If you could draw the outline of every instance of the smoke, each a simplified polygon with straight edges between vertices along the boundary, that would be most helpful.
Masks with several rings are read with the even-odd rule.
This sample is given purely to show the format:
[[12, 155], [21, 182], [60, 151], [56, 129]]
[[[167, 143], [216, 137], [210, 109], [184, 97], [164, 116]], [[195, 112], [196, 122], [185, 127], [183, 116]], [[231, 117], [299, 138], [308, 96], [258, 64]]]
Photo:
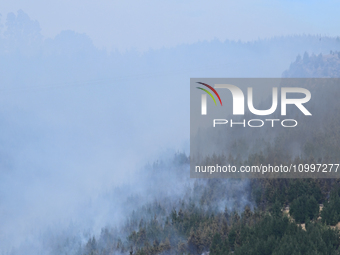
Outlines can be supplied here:
[[[8, 15], [0, 40], [0, 186], [0, 249], [2, 253], [23, 254], [48, 254], [62, 248], [72, 255], [93, 235], [100, 235], [102, 228], [106, 226], [120, 227], [130, 213], [156, 201], [165, 203], [167, 210], [181, 207], [179, 200], [191, 198], [211, 210], [223, 210], [227, 206], [231, 210], [244, 207], [249, 202], [247, 181], [209, 181], [189, 180], [188, 165], [171, 162], [176, 151], [184, 151], [188, 156], [189, 124], [189, 77], [244, 77], [279, 76], [295, 58], [297, 54], [307, 51], [319, 53], [337, 49], [339, 45], [334, 38], [324, 38], [321, 43], [316, 36], [284, 37], [266, 41], [243, 42], [225, 41], [204, 42], [147, 52], [141, 55], [131, 50], [123, 54], [113, 52], [109, 53], [95, 48], [87, 35], [66, 30], [55, 37], [44, 40], [41, 35], [39, 23], [30, 19], [23, 11]], [[219, 192], [213, 194], [215, 204], [201, 199], [208, 185], [217, 185]], [[159, 162], [144, 169], [142, 166], [161, 157]]]

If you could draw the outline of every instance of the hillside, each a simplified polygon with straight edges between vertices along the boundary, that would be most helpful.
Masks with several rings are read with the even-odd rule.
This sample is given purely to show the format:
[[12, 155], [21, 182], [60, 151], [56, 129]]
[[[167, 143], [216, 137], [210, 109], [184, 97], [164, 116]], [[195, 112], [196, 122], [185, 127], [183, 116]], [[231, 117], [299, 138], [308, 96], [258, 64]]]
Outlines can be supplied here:
[[[20, 11], [2, 19], [0, 27], [0, 81], [1, 85], [0, 116], [1, 129], [0, 136], [0, 254], [11, 255], [38, 254], [42, 255], [129, 254], [195, 254], [206, 252], [217, 255], [220, 249], [244, 255], [249, 246], [258, 254], [293, 253], [286, 240], [301, 234], [297, 224], [306, 224], [304, 246], [295, 245], [296, 252], [320, 253], [325, 246], [329, 255], [338, 250], [337, 233], [330, 227], [338, 221], [338, 180], [195, 180], [189, 178], [189, 155], [167, 151], [154, 163], [143, 165], [158, 158], [161, 148], [176, 148], [188, 152], [189, 124], [189, 77], [279, 77], [297, 55], [302, 54], [286, 72], [287, 77], [298, 77], [322, 73], [326, 76], [336, 76], [336, 53], [329, 55], [330, 50], [338, 52], [340, 48], [340, 37], [305, 35], [284, 36], [248, 41], [219, 40], [203, 41], [141, 52], [132, 49], [125, 52], [111, 52], [96, 48], [88, 35], [69, 30], [61, 32], [52, 38], [44, 38], [39, 23]], [[322, 119], [303, 123], [294, 135], [275, 132], [269, 139], [265, 128], [263, 134], [235, 132], [225, 141], [220, 140], [223, 154], [217, 156], [234, 163], [338, 162], [340, 146], [340, 119], [339, 90], [334, 89], [318, 113], [325, 113]], [[287, 221], [280, 209], [288, 206], [293, 209], [291, 216], [301, 223]], [[314, 209], [319, 202], [330, 207], [323, 216]], [[327, 96], [316, 89], [312, 95]], [[283, 225], [279, 233], [275, 231], [277, 225]], [[250, 144], [245, 141], [250, 137], [255, 142]], [[321, 54], [318, 64], [313, 62]], [[324, 111], [330, 107], [335, 111]]]
[[[261, 255], [272, 254], [340, 254], [340, 233], [338, 228], [340, 219], [340, 179], [221, 179], [187, 179], [183, 183], [187, 188], [175, 198], [171, 194], [165, 195], [160, 199], [134, 208], [133, 212], [127, 215], [123, 226], [103, 228], [100, 236], [91, 236], [86, 243], [79, 247], [76, 254], [80, 255], [107, 254], [197, 254], [224, 255], [229, 254], [242, 255], [257, 254]], [[250, 151], [242, 157], [224, 156], [229, 162], [233, 161], [253, 164], [260, 161], [264, 164], [269, 163], [316, 163], [331, 160], [339, 161], [339, 138], [340, 128], [337, 124], [339, 117], [325, 118], [324, 126], [316, 125], [308, 135], [303, 135], [307, 127], [293, 139], [304, 153], [281, 154], [289, 148], [280, 137], [280, 132], [276, 133], [275, 143], [266, 149], [255, 151]], [[297, 59], [284, 74], [285, 77], [320, 77], [336, 77], [339, 72], [339, 58], [337, 52], [329, 55], [310, 56]], [[170, 169], [175, 176], [179, 177], [188, 174], [189, 162], [190, 158], [183, 154], [178, 154], [168, 162], [157, 163], [144, 171], [160, 175]], [[54, 250], [54, 254], [67, 253], [71, 245], [68, 238], [58, 243], [58, 251]], [[340, 89], [335, 88], [333, 95], [327, 103], [336, 108], [340, 106], [336, 96]], [[160, 178], [159, 185], [170, 180]], [[233, 143], [239, 143], [237, 136]], [[319, 140], [317, 145], [311, 141]], [[329, 125], [329, 129], [323, 128]]]
[[[101, 255], [118, 254], [165, 254], [195, 254], [224, 255], [229, 254], [242, 255], [257, 254], [261, 255], [302, 254], [340, 254], [340, 233], [337, 227], [340, 220], [340, 179], [188, 179], [190, 157], [181, 153], [165, 161], [158, 161], [142, 170], [137, 183], [145, 181], [149, 185], [146, 192], [127, 196], [128, 209], [121, 224], [104, 227], [99, 236], [60, 234], [45, 239], [45, 247], [53, 254]], [[339, 135], [338, 116], [325, 119], [324, 126], [314, 124], [305, 135], [309, 123], [294, 137], [296, 144], [303, 153], [283, 154], [289, 147], [279, 131], [274, 138], [274, 145], [249, 151], [241, 157], [230, 155], [225, 157], [230, 161], [256, 164], [256, 162], [267, 163], [321, 163], [331, 159], [339, 162]], [[310, 56], [306, 53], [303, 58], [298, 57], [283, 74], [284, 77], [338, 77], [340, 73], [339, 52], [326, 55]], [[337, 95], [340, 91], [340, 87], [334, 90], [327, 104], [338, 109], [340, 105]], [[144, 203], [147, 194], [156, 193], [160, 195]], [[171, 181], [170, 189], [161, 189]], [[115, 196], [122, 196], [121, 189]], [[239, 143], [237, 136], [233, 143]], [[129, 186], [123, 192], [128, 194]], [[87, 236], [86, 242], [80, 240]]]
[[311, 54], [310, 56], [306, 51], [301, 58], [300, 54], [296, 59], [290, 66], [288, 70], [283, 73], [283, 77], [288, 78], [324, 78], [335, 78], [340, 77], [340, 52], [335, 51], [331, 51], [330, 54], [326, 54], [324, 55], [320, 53], [319, 55]]

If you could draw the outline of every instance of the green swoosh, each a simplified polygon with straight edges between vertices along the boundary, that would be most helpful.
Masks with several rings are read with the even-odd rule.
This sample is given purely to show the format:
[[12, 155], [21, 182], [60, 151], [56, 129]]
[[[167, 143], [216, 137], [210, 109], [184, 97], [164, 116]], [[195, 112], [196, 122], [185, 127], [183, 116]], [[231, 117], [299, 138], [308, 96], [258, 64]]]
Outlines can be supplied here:
[[213, 96], [210, 92], [205, 89], [198, 87], [197, 88], [202, 90], [209, 94], [213, 100], [215, 104], [216, 106], [217, 104]]

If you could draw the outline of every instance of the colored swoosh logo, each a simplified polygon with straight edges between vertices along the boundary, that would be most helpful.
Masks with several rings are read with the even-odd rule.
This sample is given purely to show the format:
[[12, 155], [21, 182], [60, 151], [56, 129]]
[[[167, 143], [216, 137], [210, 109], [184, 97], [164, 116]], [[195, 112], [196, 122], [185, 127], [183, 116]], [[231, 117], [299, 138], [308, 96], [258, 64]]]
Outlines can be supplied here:
[[[216, 90], [211, 86], [207, 84], [200, 82], [196, 82], [207, 87], [214, 92], [214, 93], [218, 98], [220, 102], [220, 103], [222, 107], [222, 102], [220, 97]], [[217, 105], [216, 101], [214, 97], [208, 90], [198, 87], [197, 88], [202, 90], [209, 94], [212, 98], [215, 103], [215, 105]]]

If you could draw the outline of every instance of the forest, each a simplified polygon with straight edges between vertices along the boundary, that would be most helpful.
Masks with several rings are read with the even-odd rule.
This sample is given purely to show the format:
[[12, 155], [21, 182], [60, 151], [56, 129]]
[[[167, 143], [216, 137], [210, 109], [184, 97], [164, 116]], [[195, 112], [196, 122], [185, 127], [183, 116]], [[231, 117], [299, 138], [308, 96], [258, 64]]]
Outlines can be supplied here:
[[[152, 158], [156, 159], [164, 145], [173, 148], [189, 138], [189, 77], [281, 77], [340, 77], [340, 37], [313, 35], [300, 35], [282, 36], [252, 41], [215, 40], [139, 52], [132, 49], [121, 52], [96, 48], [88, 35], [69, 30], [60, 32], [53, 38], [43, 38], [39, 23], [21, 10], [1, 18], [0, 29], [1, 103], [0, 162], [0, 255], [73, 255], [210, 254], [339, 254], [340, 190], [340, 179], [275, 179], [190, 179], [189, 166], [194, 157], [188, 153], [171, 151], [142, 167], [137, 165]], [[322, 107], [308, 106], [313, 115], [320, 117], [300, 122], [300, 116], [294, 116], [300, 123], [294, 132], [283, 133], [278, 129], [269, 137], [267, 128], [257, 134], [235, 131], [223, 140], [218, 140], [222, 153], [201, 160], [218, 160], [238, 165], [243, 164], [340, 163], [340, 88], [334, 85], [328, 92], [316, 87], [309, 90], [323, 100]], [[159, 121], [166, 111], [167, 116]]]
[[[105, 228], [98, 238], [93, 237], [89, 239], [86, 245], [79, 250], [79, 254], [202, 254], [208, 251], [213, 254], [339, 254], [339, 230], [335, 227], [340, 220], [340, 187], [338, 179], [252, 179], [249, 183], [249, 190], [245, 196], [249, 196], [249, 205], [236, 207], [230, 211], [227, 206], [222, 210], [215, 207], [222, 199], [233, 194], [225, 193], [224, 185], [233, 185], [223, 179], [210, 179], [205, 181], [196, 181], [191, 196], [183, 199], [177, 209], [173, 208], [171, 212], [162, 202], [155, 202], [142, 208], [140, 212], [133, 212], [126, 224], [120, 231]], [[243, 180], [234, 180], [231, 182], [240, 182]], [[176, 157], [185, 157], [185, 155], [177, 155]], [[122, 238], [125, 233], [127, 238]]]
[[[200, 179], [190, 180], [191, 185], [179, 201], [155, 201], [141, 207], [127, 216], [127, 220], [121, 228], [103, 228], [99, 237], [92, 236], [76, 253], [80, 255], [105, 254], [203, 254], [217, 255], [234, 254], [282, 255], [287, 254], [340, 254], [340, 179], [328, 178], [301, 178], [295, 179], [270, 178], [266, 179]], [[295, 133], [284, 134], [278, 131], [273, 139], [260, 148], [255, 146], [242, 155], [244, 143], [236, 134], [233, 144], [234, 148], [242, 148], [225, 155], [215, 155], [205, 160], [242, 164], [276, 163], [303, 162], [309, 164], [332, 161], [339, 162], [340, 156], [340, 129], [338, 111], [325, 112], [327, 105], [331, 105], [336, 110], [340, 105], [337, 99], [340, 92], [340, 87], [334, 87], [328, 100], [320, 111], [323, 115], [325, 121], [322, 125], [318, 123], [306, 123]], [[285, 77], [296, 77], [296, 69], [305, 70], [306, 75], [311, 68], [323, 70], [327, 77], [337, 77], [340, 54], [332, 52], [328, 55], [310, 56], [306, 52], [302, 59], [299, 55], [296, 60], [284, 74]], [[188, 173], [190, 157], [182, 153], [177, 153], [170, 162], [179, 174]], [[153, 172], [166, 171], [167, 167], [162, 167], [163, 162], [156, 162], [147, 170]], [[290, 150], [289, 137], [293, 135], [295, 150]], [[321, 93], [320, 88], [312, 88], [312, 93]], [[228, 198], [233, 203], [227, 203]], [[243, 187], [238, 189], [233, 187]]]

